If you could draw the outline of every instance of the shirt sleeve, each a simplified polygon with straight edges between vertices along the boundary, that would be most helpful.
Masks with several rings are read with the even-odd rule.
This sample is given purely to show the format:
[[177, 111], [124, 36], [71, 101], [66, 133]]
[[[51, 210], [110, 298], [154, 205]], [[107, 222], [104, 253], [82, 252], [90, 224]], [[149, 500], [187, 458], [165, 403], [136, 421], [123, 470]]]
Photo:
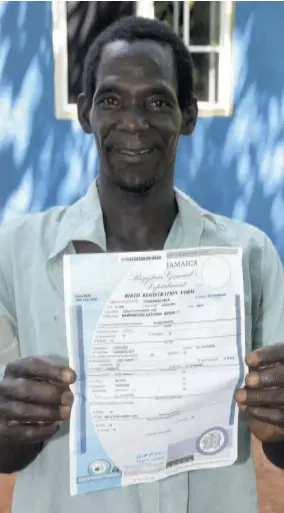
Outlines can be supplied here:
[[5, 370], [6, 364], [18, 358], [20, 354], [17, 332], [17, 325], [15, 309], [15, 303], [13, 293], [13, 278], [11, 257], [9, 255], [7, 242], [1, 232], [0, 239], [0, 379], [2, 379]]
[[274, 246], [269, 238], [265, 235], [262, 256], [262, 271], [260, 279], [262, 279], [262, 288], [259, 313], [253, 334], [253, 350], [260, 348], [267, 345], [271, 345], [279, 343], [284, 343], [284, 271], [282, 263], [278, 254]]

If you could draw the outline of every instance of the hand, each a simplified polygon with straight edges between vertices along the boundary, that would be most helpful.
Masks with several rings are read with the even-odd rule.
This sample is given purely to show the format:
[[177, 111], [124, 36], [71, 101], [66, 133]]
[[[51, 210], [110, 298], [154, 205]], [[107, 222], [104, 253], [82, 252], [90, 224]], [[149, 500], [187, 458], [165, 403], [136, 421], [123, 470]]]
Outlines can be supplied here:
[[16, 361], [7, 365], [3, 380], [0, 383], [0, 435], [1, 441], [5, 440], [13, 445], [34, 444], [45, 441], [55, 434], [64, 419], [69, 418], [73, 399], [73, 395], [69, 388], [70, 384], [74, 383], [76, 378], [75, 372], [69, 368], [60, 366], [48, 359], [36, 357], [28, 357]]
[[250, 428], [253, 434], [262, 442], [273, 442], [284, 440], [284, 344], [279, 344], [262, 348], [253, 352], [246, 357], [246, 362], [249, 368], [249, 372], [246, 378], [246, 387], [236, 391], [236, 399], [240, 409], [247, 417]]

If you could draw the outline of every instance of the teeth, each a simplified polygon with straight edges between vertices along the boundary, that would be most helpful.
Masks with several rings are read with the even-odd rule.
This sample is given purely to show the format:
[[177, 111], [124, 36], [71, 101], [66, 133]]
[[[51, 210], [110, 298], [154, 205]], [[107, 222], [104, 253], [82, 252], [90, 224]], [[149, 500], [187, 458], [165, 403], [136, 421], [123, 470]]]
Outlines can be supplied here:
[[151, 150], [149, 149], [144, 149], [140, 151], [121, 150], [120, 151], [121, 153], [127, 155], [134, 156], [143, 154], [150, 153]]

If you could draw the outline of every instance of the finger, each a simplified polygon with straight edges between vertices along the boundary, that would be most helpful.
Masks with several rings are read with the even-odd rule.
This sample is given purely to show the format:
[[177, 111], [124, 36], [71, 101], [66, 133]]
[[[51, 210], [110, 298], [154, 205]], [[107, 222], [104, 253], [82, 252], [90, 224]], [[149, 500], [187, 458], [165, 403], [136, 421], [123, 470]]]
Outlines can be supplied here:
[[271, 365], [271, 364], [284, 361], [284, 344], [277, 344], [275, 345], [267, 346], [254, 351], [246, 356], [246, 362], [249, 368], [255, 368], [263, 366]]
[[242, 405], [259, 407], [257, 406], [279, 406], [284, 407], [284, 388], [264, 389], [251, 389], [245, 388], [237, 391], [235, 395], [237, 402]]
[[280, 428], [284, 427], [284, 410], [277, 408], [272, 409], [263, 407], [252, 407], [248, 406], [245, 410], [245, 414], [250, 417], [254, 418], [258, 420]]
[[5, 376], [12, 376], [22, 378], [26, 378], [43, 380], [70, 385], [76, 381], [76, 374], [72, 369], [55, 364], [52, 360], [45, 358], [27, 357], [8, 364], [5, 372]]
[[19, 422], [29, 422], [33, 423], [42, 422], [54, 422], [63, 419], [69, 418], [71, 410], [70, 406], [61, 406], [57, 408], [48, 407], [39, 405], [26, 403], [21, 401], [4, 401], [2, 400], [0, 404], [0, 417], [5, 418], [11, 420], [15, 420]]
[[0, 384], [0, 395], [3, 397], [10, 398], [17, 401], [22, 401], [30, 403], [34, 403], [44, 405], [46, 404], [55, 406], [72, 404], [73, 400], [73, 395], [69, 388], [45, 382], [30, 380], [23, 378], [13, 378], [5, 377]]
[[19, 443], [28, 443], [33, 444], [46, 441], [54, 435], [55, 435], [61, 425], [60, 423], [57, 422], [53, 423], [38, 425], [25, 425], [17, 423], [6, 426], [5, 431], [5, 438], [11, 440], [15, 440]]
[[257, 439], [263, 442], [273, 441], [275, 442], [279, 441], [283, 441], [284, 435], [284, 428], [278, 427], [261, 421], [251, 417], [247, 417], [248, 424], [250, 429]]
[[263, 369], [259, 369], [258, 371], [250, 371], [246, 377], [246, 386], [250, 388], [260, 388], [275, 387], [284, 386], [284, 366], [274, 366], [276, 367], [271, 367]]

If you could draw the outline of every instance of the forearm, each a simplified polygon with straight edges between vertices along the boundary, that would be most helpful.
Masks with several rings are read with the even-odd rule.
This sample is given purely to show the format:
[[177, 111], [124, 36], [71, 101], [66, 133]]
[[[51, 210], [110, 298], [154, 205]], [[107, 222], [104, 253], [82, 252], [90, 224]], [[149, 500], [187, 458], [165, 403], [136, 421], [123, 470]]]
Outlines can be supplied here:
[[43, 448], [43, 442], [40, 443], [22, 446], [16, 446], [10, 447], [6, 444], [0, 443], [0, 473], [6, 474], [10, 474], [21, 471], [34, 461], [37, 456]]
[[281, 442], [267, 442], [262, 444], [263, 446], [263, 450], [268, 460], [277, 467], [283, 469], [284, 469], [284, 441], [279, 441]]

